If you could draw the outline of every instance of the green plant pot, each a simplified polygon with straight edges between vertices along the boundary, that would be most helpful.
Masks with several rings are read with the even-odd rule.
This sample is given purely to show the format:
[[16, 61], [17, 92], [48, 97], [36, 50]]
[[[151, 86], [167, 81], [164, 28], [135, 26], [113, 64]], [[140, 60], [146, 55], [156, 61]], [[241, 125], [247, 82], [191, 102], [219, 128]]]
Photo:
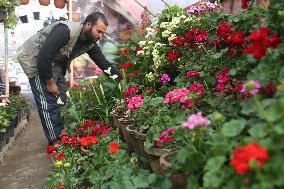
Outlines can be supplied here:
[[[185, 189], [187, 185], [187, 175], [184, 173], [186, 172], [178, 171], [176, 172], [172, 172], [170, 179], [172, 183], [172, 189]], [[160, 164], [164, 172], [166, 173], [170, 172], [170, 168], [172, 165], [172, 161], [171, 157], [176, 153], [177, 153], [177, 150], [173, 150], [175, 151], [168, 152], [161, 155], [160, 160]]]

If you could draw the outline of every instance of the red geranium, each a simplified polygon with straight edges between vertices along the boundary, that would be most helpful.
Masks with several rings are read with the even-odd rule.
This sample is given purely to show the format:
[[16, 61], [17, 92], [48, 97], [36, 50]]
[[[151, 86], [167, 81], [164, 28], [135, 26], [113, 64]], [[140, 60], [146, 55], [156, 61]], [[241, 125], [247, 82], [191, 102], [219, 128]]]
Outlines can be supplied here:
[[131, 68], [135, 65], [134, 64], [133, 62], [130, 62], [122, 64], [120, 66], [121, 69], [125, 69], [126, 70]]
[[118, 152], [120, 150], [120, 146], [117, 142], [113, 141], [113, 143], [112, 141], [109, 147], [109, 152], [110, 154], [114, 154]]
[[237, 173], [241, 175], [251, 170], [250, 163], [253, 160], [255, 160], [260, 168], [262, 168], [263, 164], [269, 160], [269, 155], [266, 149], [263, 147], [254, 142], [250, 144], [248, 144], [248, 145], [235, 148], [233, 156], [233, 158], [230, 163], [230, 165]]
[[249, 6], [249, 0], [241, 0], [242, 4], [242, 9], [247, 9]]
[[56, 156], [56, 160], [66, 159], [66, 157], [64, 153], [60, 153]]
[[60, 185], [56, 188], [59, 189], [64, 189], [66, 188], [62, 185]]
[[172, 43], [175, 47], [179, 47], [184, 45], [185, 39], [179, 36], [178, 36], [171, 41]]
[[177, 61], [180, 57], [180, 53], [177, 51], [175, 50], [171, 50], [173, 51], [169, 51], [167, 55], [169, 61], [173, 62]]
[[232, 32], [232, 25], [228, 23], [222, 22], [220, 23], [219, 24], [217, 30], [217, 36], [222, 39], [226, 40]]

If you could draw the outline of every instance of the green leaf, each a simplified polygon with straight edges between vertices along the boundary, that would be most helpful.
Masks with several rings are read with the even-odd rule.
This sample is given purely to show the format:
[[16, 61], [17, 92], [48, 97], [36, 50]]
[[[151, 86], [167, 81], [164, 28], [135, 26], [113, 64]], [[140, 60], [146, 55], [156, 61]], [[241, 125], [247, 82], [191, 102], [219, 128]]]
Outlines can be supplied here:
[[251, 136], [257, 138], [265, 138], [263, 137], [267, 136], [268, 132], [266, 131], [267, 129], [267, 124], [265, 123], [259, 123], [255, 125], [250, 128], [249, 131], [248, 131]]
[[178, 162], [182, 164], [185, 163], [186, 160], [189, 153], [189, 152], [184, 149], [180, 150], [177, 154], [177, 158], [176, 156]]
[[207, 162], [204, 168], [204, 170], [209, 171], [216, 170], [220, 170], [218, 169], [222, 166], [226, 159], [224, 156], [215, 156], [217, 157], [210, 158]]
[[224, 135], [228, 137], [232, 137], [236, 136], [241, 133], [241, 132], [245, 127], [245, 121], [243, 120], [232, 120], [229, 122], [225, 123], [221, 131], [223, 134]]

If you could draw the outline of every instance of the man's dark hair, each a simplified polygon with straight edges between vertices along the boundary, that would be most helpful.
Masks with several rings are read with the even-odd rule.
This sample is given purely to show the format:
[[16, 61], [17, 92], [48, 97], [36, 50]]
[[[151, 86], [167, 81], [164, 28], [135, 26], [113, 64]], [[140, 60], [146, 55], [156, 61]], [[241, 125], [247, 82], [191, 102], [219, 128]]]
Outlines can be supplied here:
[[99, 19], [107, 26], [108, 26], [108, 23], [106, 18], [104, 14], [100, 12], [94, 12], [88, 15], [83, 23], [85, 24], [89, 22], [93, 25], [95, 25]]

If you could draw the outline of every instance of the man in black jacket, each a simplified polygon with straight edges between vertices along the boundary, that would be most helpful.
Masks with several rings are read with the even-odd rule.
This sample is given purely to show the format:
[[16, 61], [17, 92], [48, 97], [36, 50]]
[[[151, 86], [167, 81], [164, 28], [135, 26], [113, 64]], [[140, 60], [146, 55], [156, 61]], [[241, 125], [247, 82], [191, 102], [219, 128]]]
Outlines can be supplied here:
[[65, 81], [64, 77], [71, 61], [82, 54], [87, 53], [90, 57], [102, 70], [107, 70], [111, 66], [111, 75], [118, 75], [118, 80], [122, 79], [116, 68], [107, 61], [96, 42], [102, 38], [107, 29], [108, 23], [106, 17], [101, 12], [96, 12], [87, 16], [87, 17], [83, 23], [79, 23], [64, 21], [60, 21], [45, 27], [40, 31], [25, 42], [18, 50], [19, 53], [18, 60], [29, 79], [32, 91], [36, 101], [43, 128], [50, 145], [59, 139], [59, 134], [63, 128], [63, 124], [60, 120], [60, 115], [59, 108], [56, 102], [56, 97], [60, 96], [64, 102], [66, 90], [64, 86]]

